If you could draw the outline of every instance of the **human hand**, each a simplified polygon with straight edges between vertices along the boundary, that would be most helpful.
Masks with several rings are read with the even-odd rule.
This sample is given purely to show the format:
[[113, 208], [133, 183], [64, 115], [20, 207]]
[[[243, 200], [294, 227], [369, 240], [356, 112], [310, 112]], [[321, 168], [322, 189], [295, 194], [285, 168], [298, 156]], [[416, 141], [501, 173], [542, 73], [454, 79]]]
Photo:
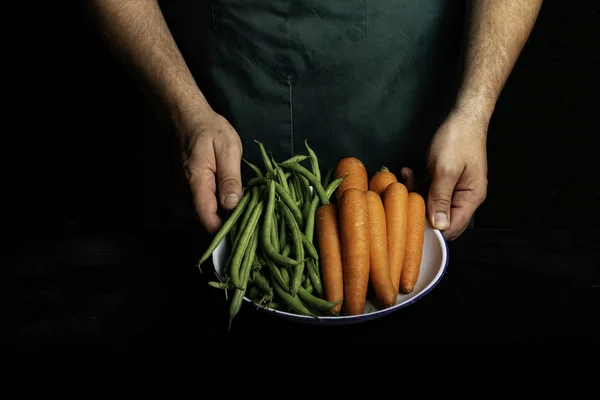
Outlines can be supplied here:
[[202, 224], [209, 233], [215, 233], [223, 225], [223, 217], [220, 210], [230, 211], [236, 207], [242, 195], [241, 171], [242, 143], [238, 134], [229, 122], [223, 116], [211, 111], [197, 121], [183, 123], [178, 127], [179, 135], [182, 140], [183, 162], [185, 172], [191, 191], [195, 209]]
[[454, 240], [460, 236], [467, 227], [475, 211], [485, 200], [487, 193], [487, 157], [486, 146], [488, 121], [464, 111], [454, 111], [446, 119], [436, 132], [430, 144], [427, 156], [427, 165], [431, 180], [427, 200], [427, 209], [428, 217], [433, 227], [442, 231], [447, 240]]

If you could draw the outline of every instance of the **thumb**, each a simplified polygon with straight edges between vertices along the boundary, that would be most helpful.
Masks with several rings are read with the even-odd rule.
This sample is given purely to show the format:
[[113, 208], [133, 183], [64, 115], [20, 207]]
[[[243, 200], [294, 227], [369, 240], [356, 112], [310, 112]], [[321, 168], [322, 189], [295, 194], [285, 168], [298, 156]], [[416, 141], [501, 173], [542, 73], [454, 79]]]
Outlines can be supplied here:
[[219, 197], [220, 205], [226, 210], [233, 210], [238, 204], [242, 195], [241, 170], [241, 152], [234, 147], [232, 147], [221, 153], [216, 158], [216, 173]]
[[440, 173], [438, 172], [433, 174], [428, 196], [428, 214], [431, 224], [435, 229], [444, 230], [450, 226], [450, 215], [452, 200], [452, 196], [459, 176], [449, 173]]

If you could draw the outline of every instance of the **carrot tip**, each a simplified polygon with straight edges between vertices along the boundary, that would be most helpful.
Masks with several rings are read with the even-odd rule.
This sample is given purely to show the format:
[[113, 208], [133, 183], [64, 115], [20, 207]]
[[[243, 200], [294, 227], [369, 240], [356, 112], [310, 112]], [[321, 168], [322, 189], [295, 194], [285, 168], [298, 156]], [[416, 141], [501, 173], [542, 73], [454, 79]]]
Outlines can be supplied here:
[[414, 286], [402, 286], [401, 288], [404, 294], [409, 294], [414, 290]]

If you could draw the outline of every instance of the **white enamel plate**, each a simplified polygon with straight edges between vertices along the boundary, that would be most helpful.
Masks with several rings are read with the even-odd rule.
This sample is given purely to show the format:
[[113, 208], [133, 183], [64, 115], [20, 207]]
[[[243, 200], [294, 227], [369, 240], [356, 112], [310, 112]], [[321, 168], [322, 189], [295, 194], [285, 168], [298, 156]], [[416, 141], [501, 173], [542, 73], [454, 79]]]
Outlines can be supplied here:
[[[432, 228], [427, 222], [425, 229], [422, 263], [418, 280], [412, 293], [408, 294], [399, 294], [396, 305], [385, 309], [378, 309], [371, 302], [367, 301], [364, 313], [356, 316], [328, 316], [316, 318], [268, 308], [255, 304], [245, 296], [243, 301], [261, 311], [296, 322], [314, 324], [350, 324], [363, 322], [387, 315], [412, 304], [429, 293], [441, 279], [446, 271], [448, 264], [448, 249], [446, 241], [440, 231]], [[223, 268], [227, 258], [227, 240], [223, 240], [213, 253], [212, 257], [216, 274], [224, 280]]]

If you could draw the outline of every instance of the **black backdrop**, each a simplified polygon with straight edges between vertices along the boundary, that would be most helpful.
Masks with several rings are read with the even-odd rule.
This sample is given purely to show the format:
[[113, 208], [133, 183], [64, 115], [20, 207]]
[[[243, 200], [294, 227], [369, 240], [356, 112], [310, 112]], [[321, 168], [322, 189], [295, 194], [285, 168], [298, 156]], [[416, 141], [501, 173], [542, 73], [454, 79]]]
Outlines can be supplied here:
[[[9, 100], [13, 106], [6, 119], [12, 122], [5, 137], [4, 160], [17, 160], [6, 163], [9, 208], [8, 219], [12, 231], [28, 234], [56, 230], [73, 225], [100, 227], [140, 225], [158, 209], [145, 195], [144, 188], [170, 179], [166, 172], [146, 170], [143, 154], [145, 123], [142, 117], [147, 104], [124, 69], [113, 59], [87, 25], [77, 2], [51, 2], [52, 6], [39, 6], [34, 17], [13, 27], [10, 48], [13, 55], [5, 65], [15, 72], [7, 74], [7, 85], [17, 89]], [[598, 138], [598, 79], [600, 46], [597, 35], [599, 2], [595, 0], [557, 0], [545, 2], [534, 31], [500, 99], [490, 127], [489, 146], [490, 185], [488, 199], [478, 212], [476, 220], [478, 228], [522, 228], [527, 229], [596, 228], [600, 221], [600, 185], [597, 142]], [[41, 29], [26, 30], [35, 25]]]

